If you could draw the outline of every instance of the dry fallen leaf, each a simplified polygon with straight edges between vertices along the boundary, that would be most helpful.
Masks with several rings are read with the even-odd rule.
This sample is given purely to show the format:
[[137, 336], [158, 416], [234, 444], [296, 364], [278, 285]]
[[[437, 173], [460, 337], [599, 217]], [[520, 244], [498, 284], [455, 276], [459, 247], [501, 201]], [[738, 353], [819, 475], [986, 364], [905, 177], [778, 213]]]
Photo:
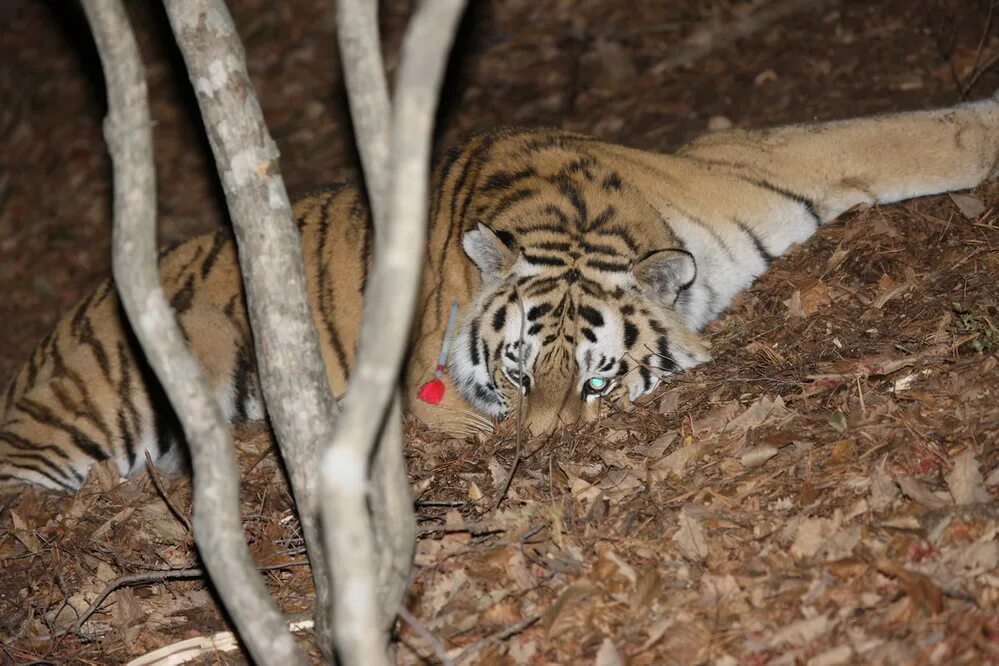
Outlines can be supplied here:
[[897, 580], [904, 587], [909, 598], [913, 605], [930, 610], [934, 614], [940, 613], [943, 609], [943, 593], [931, 579], [922, 574], [906, 569], [897, 563], [885, 560], [877, 563], [877, 567], [880, 572]]
[[838, 513], [831, 518], [806, 518], [798, 525], [791, 548], [791, 554], [795, 557], [801, 559], [812, 557], [817, 554], [827, 541], [839, 528], [842, 521], [841, 517]]
[[802, 307], [802, 298], [799, 290], [795, 290], [788, 299], [782, 302], [788, 309], [788, 317], [795, 318], [805, 318], [807, 316]]
[[597, 653], [594, 666], [623, 666], [624, 663], [621, 656], [610, 637], [605, 637]]
[[986, 205], [982, 199], [975, 195], [967, 193], [949, 193], [948, 195], [958, 209], [964, 217], [970, 220], [977, 220], [986, 210]]
[[756, 428], [764, 424], [773, 425], [779, 427], [784, 425], [796, 416], [795, 412], [787, 409], [781, 395], [774, 398], [763, 396], [750, 405], [745, 411], [728, 422], [723, 431], [726, 434], [740, 434], [751, 428]]
[[883, 511], [891, 507], [898, 495], [898, 487], [882, 466], [879, 465], [871, 476], [871, 484], [870, 505], [873, 510], [877, 512]]
[[985, 487], [982, 475], [979, 470], [979, 466], [971, 447], [966, 447], [954, 460], [954, 469], [944, 477], [956, 505], [962, 505], [988, 502], [990, 498], [989, 494]]
[[814, 617], [798, 620], [778, 630], [771, 638], [769, 642], [772, 647], [778, 647], [784, 645], [805, 645], [827, 634], [834, 624], [824, 615], [818, 615]]
[[930, 491], [919, 481], [910, 475], [899, 472], [896, 476], [896, 481], [899, 487], [906, 496], [930, 509], [937, 509], [947, 506], [948, 502]]
[[660, 460], [655, 462], [651, 467], [654, 471], [662, 473], [673, 473], [679, 476], [686, 466], [700, 455], [704, 448], [702, 443], [692, 442], [678, 448]]
[[707, 537], [701, 521], [690, 513], [690, 505], [685, 505], [681, 510], [678, 516], [678, 529], [672, 538], [678, 549], [685, 558], [694, 561], [702, 561], [706, 559], [709, 551]]
[[806, 666], [842, 666], [840, 665], [851, 663], [854, 655], [853, 650], [849, 645], [844, 644], [825, 651], [813, 657], [806, 662]]
[[740, 456], [740, 462], [744, 467], [748, 469], [760, 466], [778, 453], [778, 448], [771, 446], [763, 446], [746, 450]]

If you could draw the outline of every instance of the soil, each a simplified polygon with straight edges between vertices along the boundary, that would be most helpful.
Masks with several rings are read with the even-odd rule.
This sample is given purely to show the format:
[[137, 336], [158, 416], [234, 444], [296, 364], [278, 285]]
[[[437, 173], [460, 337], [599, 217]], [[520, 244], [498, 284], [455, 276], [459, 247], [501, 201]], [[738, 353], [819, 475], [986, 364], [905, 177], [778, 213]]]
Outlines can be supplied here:
[[[440, 657], [422, 635], [429, 631], [451, 659], [473, 663], [722, 664], [999, 664], [999, 221], [999, 182], [966, 193], [853, 211], [775, 264], [708, 332], [716, 361], [676, 378], [642, 405], [611, 409], [599, 422], [520, 442], [509, 426], [495, 436], [446, 441], [410, 423], [407, 453], [421, 534], [407, 607], [422, 631], [400, 621], [396, 651], [401, 663], [437, 663]], [[726, 39], [751, 6], [742, 2], [621, 3], [611, 0], [470, 2], [449, 74], [437, 129], [441, 149], [472, 132], [504, 124], [557, 126], [648, 149], [668, 150], [713, 127], [755, 127], [943, 105], [990, 95], [999, 87], [999, 21], [989, 0], [818, 1], [676, 65], [691, 35], [706, 27]], [[0, 632], [3, 663], [123, 663], [164, 645], [230, 628], [202, 578], [175, 573], [199, 565], [187, 525], [191, 488], [183, 478], [121, 480], [101, 466], [75, 498], [25, 490], [0, 504]], [[104, 109], [101, 71], [81, 12], [71, 3], [9, 0], [0, 6], [5, 33], [0, 50], [0, 317], [0, 384], [5, 384], [48, 328], [109, 272], [110, 173], [100, 128]], [[230, 2], [291, 196], [357, 174], [329, 1]], [[129, 4], [146, 63], [155, 127], [161, 242], [171, 242], [227, 223], [194, 101], [159, 3]], [[290, 500], [265, 428], [240, 430], [246, 533], [276, 601], [289, 616], [309, 611], [313, 590]], [[410, 2], [380, 3], [387, 62], [392, 70]], [[118, 580], [117, 587], [81, 627], [72, 626], [103, 589]], [[503, 503], [492, 509], [519, 445], [523, 455]], [[242, 662], [239, 653], [208, 653], [204, 663]], [[121, 577], [160, 571], [141, 583]]]

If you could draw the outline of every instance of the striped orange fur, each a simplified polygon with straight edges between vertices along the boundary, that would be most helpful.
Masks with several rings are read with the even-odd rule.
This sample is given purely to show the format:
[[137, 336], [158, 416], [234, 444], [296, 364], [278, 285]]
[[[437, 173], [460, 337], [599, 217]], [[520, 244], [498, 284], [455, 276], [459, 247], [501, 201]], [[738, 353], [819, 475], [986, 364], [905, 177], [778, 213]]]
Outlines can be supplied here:
[[[534, 432], [549, 431], [564, 423], [595, 418], [601, 400], [649, 394], [664, 377], [708, 360], [707, 347], [697, 334], [778, 256], [857, 203], [882, 203], [973, 186], [996, 174], [999, 157], [999, 102], [996, 98], [946, 109], [751, 132], [730, 131], [706, 135], [671, 155], [650, 153], [555, 130], [503, 129], [472, 138], [446, 156], [435, 175], [426, 265], [405, 376], [407, 411], [419, 419], [458, 434], [489, 428], [492, 419], [507, 416], [522, 397], [526, 425]], [[95, 460], [114, 459], [124, 474], [142, 468], [145, 452], [167, 462], [178, 448], [171, 412], [137, 352], [110, 282], [104, 284], [63, 318], [41, 342], [0, 399], [0, 482], [30, 482], [52, 488], [75, 489]], [[195, 238], [163, 253], [160, 265], [163, 282], [194, 353], [204, 367], [224, 413], [233, 422], [264, 417], [234, 248], [222, 233]], [[310, 300], [333, 390], [342, 395], [353, 364], [372, 238], [366, 203], [356, 187], [342, 186], [309, 195], [294, 207], [304, 248]], [[433, 376], [453, 299], [461, 303], [461, 318], [453, 333], [444, 401], [435, 406], [415, 400], [418, 386]]]

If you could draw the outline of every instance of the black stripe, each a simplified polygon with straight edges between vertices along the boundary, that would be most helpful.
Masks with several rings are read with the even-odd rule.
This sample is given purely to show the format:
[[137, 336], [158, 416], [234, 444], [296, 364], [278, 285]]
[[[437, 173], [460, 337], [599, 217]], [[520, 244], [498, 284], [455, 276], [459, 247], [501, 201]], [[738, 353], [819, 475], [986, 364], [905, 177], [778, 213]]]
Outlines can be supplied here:
[[523, 188], [514, 191], [504, 196], [493, 206], [486, 221], [491, 221], [507, 210], [511, 208], [516, 204], [523, 202], [533, 197], [538, 194], [537, 190], [532, 188]]
[[323, 202], [319, 212], [320, 225], [319, 236], [315, 252], [315, 261], [317, 268], [317, 274], [319, 305], [319, 312], [314, 314], [319, 316], [326, 331], [338, 363], [345, 375], [349, 369], [346, 351], [334, 321], [335, 299], [336, 284], [330, 278], [329, 272], [331, 267], [325, 259], [327, 246], [330, 241], [328, 218], [333, 199], [332, 196]]
[[538, 297], [543, 296], [557, 289], [561, 286], [561, 280], [557, 277], [550, 277], [537, 280], [532, 283], [526, 295], [532, 297]]
[[370, 212], [359, 195], [355, 201], [355, 205], [351, 207], [351, 214], [354, 219], [360, 217], [362, 233], [362, 241], [360, 244], [360, 253], [359, 258], [362, 277], [359, 287], [359, 291], [362, 295], [366, 287], [371, 263], [371, 259], [373, 244], [373, 222], [371, 218]]
[[476, 366], [479, 365], [481, 360], [479, 354], [478, 342], [479, 332], [479, 321], [476, 319], [471, 322], [469, 333], [469, 339], [468, 343], [470, 347], [470, 353], [472, 364]]
[[668, 337], [662, 336], [657, 339], [657, 347], [658, 357], [661, 362], [658, 366], [661, 370], [677, 373], [680, 369], [670, 352], [668, 345]]
[[546, 241], [544, 242], [531, 244], [531, 248], [560, 252], [568, 252], [571, 248], [571, 244], [567, 242]]
[[195, 245], [195, 249], [192, 257], [185, 262], [176, 272], [175, 275], [181, 275], [188, 274], [191, 268], [200, 258], [204, 252], [204, 247], [201, 244]]
[[227, 240], [221, 231], [217, 231], [213, 234], [212, 245], [201, 267], [201, 275], [202, 279], [206, 279], [214, 266], [221, 252], [226, 246]]
[[234, 400], [234, 404], [236, 411], [236, 419], [240, 422], [246, 421], [248, 416], [247, 411], [248, 404], [250, 397], [250, 391], [252, 379], [251, 361], [248, 357], [248, 351], [244, 345], [237, 350], [235, 366], [235, 374], [233, 381], [235, 391]]
[[135, 461], [135, 435], [129, 425], [124, 408], [118, 408], [116, 415], [116, 420], [120, 439], [123, 442], [129, 465], [129, 469], [132, 469]]
[[[466, 215], [476, 190], [474, 179], [466, 192], [460, 211], [458, 209], [458, 195], [465, 190], [465, 185], [469, 180], [474, 169], [476, 177], [482, 167], [483, 158], [489, 151], [495, 140], [492, 136], [486, 135], [481, 138], [474, 147], [467, 143], [460, 153], [467, 155], [457, 182], [453, 188], [448, 188], [446, 179], [441, 180], [439, 187], [450, 192], [449, 216], [446, 234], [441, 253], [441, 261], [447, 258], [447, 249], [451, 247], [453, 236], [456, 232], [461, 233], [465, 227]], [[443, 313], [443, 303], [444, 289], [437, 289], [434, 298], [434, 312]], [[432, 228], [441, 223], [437, 214], [430, 222]], [[444, 272], [438, 269], [439, 274]]]
[[775, 256], [766, 249], [761, 240], [745, 223], [738, 219], [733, 218], [733, 222], [745, 235], [749, 237], [755, 248], [768, 268]]
[[601, 313], [593, 307], [586, 305], [581, 305], [578, 310], [580, 316], [582, 316], [592, 327], [600, 327], [604, 325], [604, 319]]
[[629, 320], [625, 320], [623, 325], [624, 331], [624, 344], [626, 350], [630, 350], [634, 345], [637, 340], [639, 334], [639, 330], [637, 326]]
[[105, 460], [111, 457], [97, 442], [75, 427], [59, 418], [47, 407], [33, 400], [25, 398], [18, 405], [21, 411], [40, 424], [56, 428], [68, 434], [75, 446], [95, 460]]
[[5, 410], [0, 413], [0, 417], [6, 416], [6, 411], [13, 403], [15, 390], [17, 383], [17, 377], [15, 376], [10, 382], [6, 391], [3, 405], [5, 406]]
[[30, 386], [34, 384], [37, 377], [38, 366], [36, 359], [37, 353], [33, 353], [29, 359], [27, 367], [27, 376], [25, 382], [25, 386]]
[[91, 307], [96, 307], [97, 302], [103, 299], [102, 290], [98, 289], [87, 298], [74, 315], [70, 323], [70, 330], [73, 336], [78, 342], [91, 348], [102, 372], [106, 379], [111, 383], [111, 377], [109, 361], [103, 346], [94, 334], [90, 313]]
[[[121, 400], [123, 410], [119, 409], [119, 425], [124, 443], [130, 470], [134, 467], [137, 455], [135, 438], [141, 429], [141, 419], [133, 399], [133, 390], [141, 390], [141, 387], [135, 387], [132, 380], [130, 360], [125, 342], [120, 340], [117, 346], [118, 363], [121, 370], [121, 379], [118, 385], [117, 390]], [[123, 417], [127, 414], [131, 421], [131, 425]]]
[[588, 211], [585, 199], [576, 184], [566, 179], [556, 179], [554, 183], [576, 211], [576, 215], [575, 226], [580, 229], [585, 229], [587, 225]]
[[[98, 408], [91, 398], [88, 385], [79, 374], [68, 368], [64, 368], [63, 373], [74, 385], [79, 393], [84, 408], [80, 410], [72, 409], [77, 416], [90, 422], [103, 434], [109, 445], [113, 439], [112, 431], [102, 419]], [[48, 385], [55, 393], [56, 382], [52, 382]], [[68, 396], [63, 396], [68, 400]]]
[[560, 169], [559, 176], [569, 176], [575, 174], [581, 174], [592, 182], [593, 178], [591, 170], [592, 167], [596, 166], [597, 162], [596, 158], [590, 155], [582, 155], [573, 160]]
[[609, 272], [629, 272], [633, 267], [629, 264], [616, 263], [597, 259], [587, 259], [584, 265], [589, 268]]
[[693, 214], [676, 206], [674, 206], [681, 216], [683, 221], [687, 221], [701, 228], [709, 234], [727, 256], [730, 262], [738, 264], [738, 259], [735, 254], [717, 230], [706, 222]]
[[236, 311], [237, 304], [241, 304], [241, 294], [237, 293], [230, 297], [223, 309], [223, 312], [230, 321], [233, 321]]
[[67, 462], [71, 462], [71, 458], [62, 447], [54, 444], [41, 444], [32, 441], [24, 437], [8, 431], [0, 431], [0, 441], [4, 441], [12, 448], [24, 451], [51, 451], [58, 456]]
[[643, 381], [643, 392], [648, 392], [652, 386], [652, 377], [650, 372], [647, 367], [651, 359], [651, 355], [648, 355], [638, 367], [639, 373]]
[[177, 316], [179, 316], [186, 312], [191, 306], [194, 296], [194, 287], [195, 275], [192, 273], [188, 273], [180, 289], [171, 296], [170, 303]]
[[581, 248], [588, 254], [604, 254], [616, 257], [620, 257], [622, 251], [610, 245], [596, 244], [583, 240]]
[[527, 320], [533, 322], [551, 311], [553, 306], [549, 303], [543, 303], [531, 307], [527, 313]]
[[611, 238], [615, 238], [621, 240], [633, 254], [638, 254], [640, 248], [638, 243], [631, 234], [631, 233], [622, 227], [610, 227], [612, 228], [603, 229], [596, 232], [598, 237]]
[[743, 176], [739, 176], [739, 178], [758, 187], [781, 195], [796, 202], [802, 206], [813, 220], [817, 229], [823, 223], [815, 210], [814, 202], [806, 197], [802, 195], [776, 185], [764, 179], [755, 179]]
[[[78, 476], [73, 469], [74, 477], [70, 476], [67, 471], [57, 467], [43, 457], [36, 454], [12, 454], [8, 459], [8, 463], [17, 469], [32, 471], [50, 480], [54, 483], [69, 490], [77, 490], [84, 479], [74, 480]], [[22, 477], [2, 475], [0, 478], [13, 478], [24, 481], [31, 481]], [[58, 477], [47, 471], [44, 467], [54, 470]], [[41, 467], [26, 461], [27, 459], [36, 463], [41, 463]], [[73, 482], [68, 482], [62, 479], [73, 479]]]
[[495, 332], [499, 332], [504, 328], [506, 320], [506, 306], [505, 304], [498, 308], [495, 312], [492, 319], [492, 327]]
[[613, 206], [609, 206], [590, 221], [587, 226], [588, 231], [596, 230], [614, 218], [616, 214], [616, 210]]
[[481, 187], [481, 191], [485, 192], [506, 189], [517, 182], [534, 176], [536, 172], [533, 167], [527, 167], [519, 171], [513, 172], [503, 171], [492, 173], [486, 177]]
[[522, 255], [529, 264], [537, 266], [566, 266], [567, 262], [563, 259], [559, 257], [532, 254], [525, 252]]

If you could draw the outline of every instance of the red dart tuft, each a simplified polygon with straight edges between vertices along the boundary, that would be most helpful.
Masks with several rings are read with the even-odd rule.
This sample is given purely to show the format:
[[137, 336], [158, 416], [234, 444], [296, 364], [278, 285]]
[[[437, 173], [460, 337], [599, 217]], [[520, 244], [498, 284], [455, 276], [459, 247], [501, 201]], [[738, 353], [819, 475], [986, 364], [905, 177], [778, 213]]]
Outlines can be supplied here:
[[422, 385], [419, 390], [418, 395], [419, 399], [429, 404], [436, 405], [440, 403], [445, 393], [445, 387], [444, 382], [440, 379], [434, 379]]

